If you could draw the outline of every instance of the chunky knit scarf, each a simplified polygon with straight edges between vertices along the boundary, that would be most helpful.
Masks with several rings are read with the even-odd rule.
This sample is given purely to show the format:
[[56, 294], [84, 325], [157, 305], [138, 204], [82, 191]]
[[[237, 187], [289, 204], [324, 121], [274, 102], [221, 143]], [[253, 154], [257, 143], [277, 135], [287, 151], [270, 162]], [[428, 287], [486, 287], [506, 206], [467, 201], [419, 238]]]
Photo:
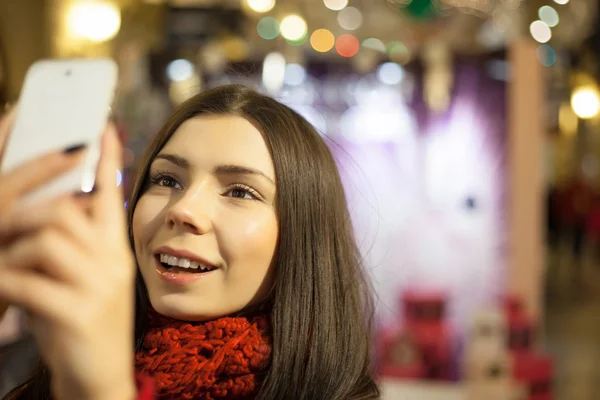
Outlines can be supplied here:
[[227, 399], [252, 399], [260, 387], [265, 368], [269, 363], [271, 352], [271, 340], [268, 317], [261, 315], [249, 317], [228, 317], [206, 322], [190, 322], [180, 321], [165, 317], [159, 314], [150, 307], [148, 329], [144, 339], [142, 349], [136, 353], [136, 371], [149, 375], [154, 380], [158, 396], [161, 400], [190, 399], [198, 400]]

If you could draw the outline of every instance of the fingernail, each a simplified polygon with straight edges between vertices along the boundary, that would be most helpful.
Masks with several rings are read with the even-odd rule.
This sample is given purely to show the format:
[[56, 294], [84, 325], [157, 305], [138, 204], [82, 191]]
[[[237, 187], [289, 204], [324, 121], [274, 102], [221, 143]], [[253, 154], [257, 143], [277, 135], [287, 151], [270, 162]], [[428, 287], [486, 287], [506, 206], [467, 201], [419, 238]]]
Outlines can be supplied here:
[[79, 144], [77, 145], [71, 146], [64, 149], [63, 152], [63, 153], [68, 154], [72, 154], [78, 152], [83, 149], [88, 145], [86, 144]]
[[94, 185], [92, 189], [90, 191], [86, 192], [82, 191], [74, 192], [73, 194], [77, 197], [84, 197], [89, 196], [94, 194], [98, 191], [97, 186], [98, 185]]

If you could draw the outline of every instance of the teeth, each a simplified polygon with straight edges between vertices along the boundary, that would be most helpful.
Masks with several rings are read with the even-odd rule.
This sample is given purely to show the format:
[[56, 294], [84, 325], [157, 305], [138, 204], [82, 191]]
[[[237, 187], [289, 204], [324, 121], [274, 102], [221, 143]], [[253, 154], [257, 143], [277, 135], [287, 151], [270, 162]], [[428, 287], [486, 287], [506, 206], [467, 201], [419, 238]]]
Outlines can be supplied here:
[[203, 271], [212, 270], [213, 268], [209, 266], [190, 260], [186, 258], [178, 258], [174, 256], [171, 256], [167, 254], [160, 254], [160, 262], [167, 264], [171, 266], [176, 266], [182, 268], [199, 269]]

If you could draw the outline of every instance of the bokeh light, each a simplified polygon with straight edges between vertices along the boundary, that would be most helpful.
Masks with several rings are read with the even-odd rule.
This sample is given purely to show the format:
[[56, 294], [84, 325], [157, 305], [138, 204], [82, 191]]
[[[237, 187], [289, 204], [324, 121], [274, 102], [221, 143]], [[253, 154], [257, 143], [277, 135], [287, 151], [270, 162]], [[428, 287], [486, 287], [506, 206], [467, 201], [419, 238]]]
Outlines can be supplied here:
[[374, 71], [381, 60], [379, 54], [369, 49], [364, 49], [358, 52], [356, 56], [352, 58], [351, 66], [353, 67], [354, 71], [361, 75], [369, 74]]
[[335, 44], [335, 48], [339, 55], [343, 56], [348, 58], [356, 55], [359, 50], [360, 46], [358, 39], [354, 36], [350, 34], [345, 34], [338, 37]]
[[266, 40], [270, 40], [275, 39], [278, 35], [279, 37], [280, 29], [279, 23], [276, 18], [268, 16], [261, 18], [257, 24], [257, 31], [260, 37]]
[[357, 8], [353, 7], [346, 7], [338, 13], [337, 19], [339, 24], [343, 29], [350, 30], [356, 30], [362, 25], [363, 19], [362, 13]]
[[541, 64], [548, 67], [554, 65], [557, 57], [556, 53], [552, 47], [546, 44], [544, 44], [537, 47], [537, 57]]
[[386, 51], [388, 54], [399, 53], [407, 52], [407, 47], [401, 42], [397, 41], [393, 41], [388, 43], [386, 47]]
[[555, 3], [562, 5], [566, 5], [569, 1], [570, 0], [554, 0]]
[[578, 126], [578, 118], [573, 109], [569, 103], [565, 102], [559, 106], [559, 126], [561, 133], [567, 136], [571, 137], [576, 135]]
[[329, 30], [325, 29], [318, 29], [313, 32], [310, 38], [311, 45], [315, 51], [325, 53], [323, 52], [327, 52], [333, 48], [335, 44], [335, 38], [333, 34]]
[[[384, 90], [373, 90], [369, 93], [361, 95], [363, 100], [359, 104], [350, 107], [339, 117], [340, 131], [344, 138], [355, 143], [387, 143], [391, 142], [409, 144], [414, 140], [414, 133], [416, 129], [413, 117], [403, 102], [397, 102], [389, 101], [389, 97]], [[368, 134], [365, 134], [364, 125], [369, 127]]]
[[240, 62], [244, 60], [249, 56], [250, 50], [248, 42], [241, 37], [237, 36], [228, 36], [221, 40], [221, 45], [223, 49], [224, 53], [229, 60], [233, 62]]
[[305, 69], [302, 65], [293, 63], [286, 65], [285, 69], [284, 80], [285, 84], [292, 86], [297, 86], [302, 84], [306, 79], [307, 74]]
[[368, 38], [362, 42], [362, 46], [379, 52], [384, 52], [386, 51], [386, 47], [384, 43], [380, 40], [376, 38]]
[[304, 19], [297, 15], [292, 14], [285, 17], [281, 22], [280, 26], [280, 30], [282, 35], [285, 39], [293, 41], [297, 41], [303, 38], [307, 33], [307, 25]]
[[573, 93], [571, 99], [571, 105], [576, 115], [582, 119], [589, 119], [597, 116], [600, 111], [600, 97], [598, 91], [595, 87], [587, 86], [576, 89]]
[[228, 61], [220, 42], [214, 39], [207, 42], [199, 51], [197, 55], [197, 60], [199, 66], [200, 64], [204, 72], [211, 74], [220, 73], [226, 69]]
[[94, 42], [103, 42], [113, 38], [118, 33], [121, 23], [121, 17], [119, 9], [113, 4], [101, 1], [82, 1], [72, 4], [67, 13], [67, 22], [68, 28], [72, 34], [76, 37], [87, 39]]
[[325, 6], [331, 10], [338, 11], [344, 9], [348, 4], [348, 0], [324, 0], [324, 2]]
[[276, 93], [283, 87], [285, 74], [286, 64], [285, 57], [280, 53], [274, 52], [268, 54], [265, 58], [263, 65], [262, 76], [263, 85], [272, 94]]
[[401, 64], [406, 64], [410, 59], [410, 53], [407, 47], [401, 42], [397, 41], [393, 41], [388, 43], [386, 47], [386, 51], [388, 54], [391, 60], [397, 62]]
[[286, 39], [286, 41], [289, 45], [294, 46], [301, 46], [306, 43], [307, 39], [308, 39], [308, 35], [305, 35], [300, 38], [301, 39], [296, 40], [292, 40]]
[[535, 20], [537, 21], [532, 22], [530, 26], [530, 32], [533, 38], [537, 41], [541, 43], [546, 43], [551, 39], [552, 35], [550, 27], [544, 22], [540, 20]]
[[189, 61], [185, 59], [178, 59], [169, 63], [167, 67], [167, 75], [170, 80], [178, 82], [187, 80], [191, 78], [194, 72], [194, 68], [193, 64]]
[[541, 6], [538, 12], [539, 18], [550, 27], [554, 27], [558, 25], [559, 21], [559, 14], [555, 9], [550, 6]]
[[379, 80], [381, 82], [388, 85], [396, 85], [402, 82], [404, 75], [404, 70], [399, 64], [392, 62], [388, 62], [380, 65], [377, 70], [377, 77]]
[[256, 12], [263, 13], [270, 11], [275, 5], [275, 0], [246, 0], [246, 2], [250, 9], [251, 9]]

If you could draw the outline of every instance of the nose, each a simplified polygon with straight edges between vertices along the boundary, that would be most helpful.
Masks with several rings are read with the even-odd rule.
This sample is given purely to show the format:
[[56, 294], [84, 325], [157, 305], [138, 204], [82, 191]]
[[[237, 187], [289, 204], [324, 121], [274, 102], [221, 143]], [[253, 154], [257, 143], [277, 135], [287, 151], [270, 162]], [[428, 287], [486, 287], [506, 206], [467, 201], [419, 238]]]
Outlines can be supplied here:
[[210, 202], [201, 195], [200, 191], [183, 193], [179, 199], [174, 200], [168, 209], [165, 222], [168, 227], [172, 229], [180, 229], [186, 232], [198, 235], [207, 234], [212, 228], [212, 219], [210, 216]]

